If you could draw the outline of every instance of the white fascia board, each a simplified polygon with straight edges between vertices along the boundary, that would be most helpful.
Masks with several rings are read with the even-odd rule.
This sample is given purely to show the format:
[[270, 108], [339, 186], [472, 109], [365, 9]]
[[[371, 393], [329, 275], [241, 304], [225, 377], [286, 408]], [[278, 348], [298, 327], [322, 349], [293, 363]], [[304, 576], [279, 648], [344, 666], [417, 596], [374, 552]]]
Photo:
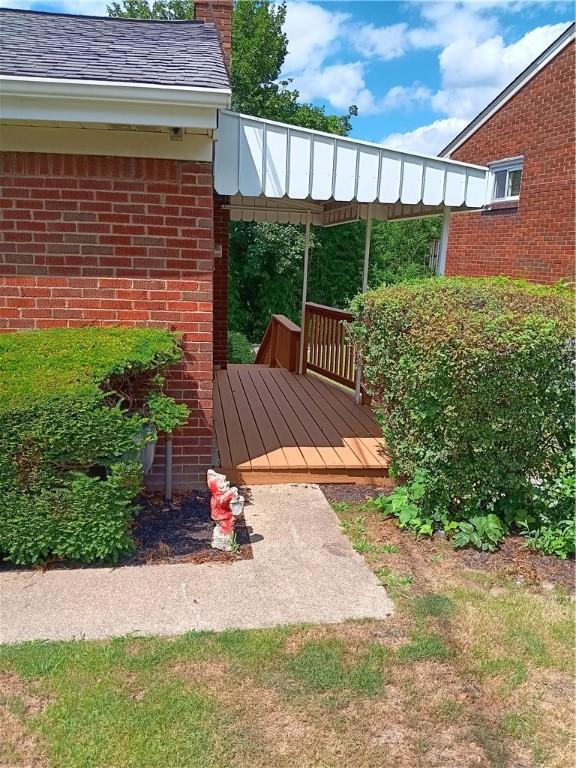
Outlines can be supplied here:
[[23, 119], [81, 121], [115, 124], [154, 125], [193, 128], [215, 128], [217, 123], [217, 110], [221, 107], [230, 105], [231, 89], [219, 89], [105, 81], [44, 78], [30, 78], [0, 75], [0, 115], [6, 119]]

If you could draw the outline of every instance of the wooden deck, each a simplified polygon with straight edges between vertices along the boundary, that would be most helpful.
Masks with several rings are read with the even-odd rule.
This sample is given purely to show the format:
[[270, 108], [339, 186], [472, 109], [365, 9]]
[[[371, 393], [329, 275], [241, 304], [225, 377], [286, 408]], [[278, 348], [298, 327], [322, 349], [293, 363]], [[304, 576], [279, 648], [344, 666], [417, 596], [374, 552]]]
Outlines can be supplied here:
[[233, 483], [250, 484], [316, 482], [388, 485], [388, 461], [380, 429], [367, 407], [354, 404], [351, 392], [313, 374], [300, 376], [281, 368], [271, 368], [261, 365], [230, 365], [228, 369], [216, 372], [214, 393], [214, 421], [221, 470]]

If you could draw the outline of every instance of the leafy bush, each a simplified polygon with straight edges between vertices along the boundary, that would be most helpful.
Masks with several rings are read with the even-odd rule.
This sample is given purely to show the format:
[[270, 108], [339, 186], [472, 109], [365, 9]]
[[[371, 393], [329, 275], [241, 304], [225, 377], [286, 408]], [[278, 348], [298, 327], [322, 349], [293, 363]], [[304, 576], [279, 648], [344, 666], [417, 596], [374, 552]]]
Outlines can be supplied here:
[[548, 551], [567, 551], [563, 543], [551, 543], [550, 528], [565, 542], [567, 532], [573, 531], [574, 486], [569, 483], [566, 465], [573, 429], [573, 386], [572, 293], [566, 288], [541, 286], [505, 279], [435, 278], [381, 288], [356, 298], [352, 304], [356, 319], [350, 330], [362, 357], [365, 383], [375, 405], [393, 461], [393, 473], [409, 481], [379, 505], [399, 518], [401, 525], [424, 535], [442, 527], [460, 547], [469, 544], [494, 550], [511, 523], [528, 533], [531, 543]]
[[564, 455], [560, 456], [556, 471], [547, 479], [533, 485], [532, 494], [532, 503], [525, 514], [516, 514], [515, 521], [527, 535], [528, 546], [545, 554], [553, 554], [563, 559], [576, 553], [576, 521], [574, 513], [576, 494], [576, 449], [572, 446]]
[[228, 331], [228, 363], [249, 364], [254, 363], [255, 355], [251, 345], [247, 338], [243, 333], [236, 331]]
[[135, 509], [132, 503], [142, 484], [142, 467], [135, 461], [142, 443], [155, 437], [152, 427], [170, 431], [187, 419], [187, 409], [162, 394], [162, 371], [182, 356], [176, 337], [160, 329], [83, 328], [0, 334], [0, 555], [16, 563], [38, 563], [50, 557], [84, 560], [115, 559], [131, 549], [130, 526]]

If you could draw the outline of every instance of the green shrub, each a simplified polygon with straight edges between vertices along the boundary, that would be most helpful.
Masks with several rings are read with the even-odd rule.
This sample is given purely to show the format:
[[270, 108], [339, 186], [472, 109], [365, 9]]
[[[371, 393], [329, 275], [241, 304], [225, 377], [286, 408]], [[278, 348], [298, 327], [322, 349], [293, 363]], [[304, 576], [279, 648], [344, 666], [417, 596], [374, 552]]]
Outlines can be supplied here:
[[572, 446], [566, 453], [560, 456], [555, 472], [548, 478], [534, 485], [532, 489], [532, 503], [525, 514], [516, 516], [516, 521], [527, 535], [528, 546], [545, 554], [553, 554], [563, 559], [576, 553], [576, 521], [574, 513], [576, 494], [576, 450]]
[[84, 328], [0, 334], [0, 556], [17, 563], [38, 563], [50, 557], [90, 561], [116, 558], [131, 549], [130, 527], [134, 511], [133, 500], [142, 485], [142, 468], [136, 461], [141, 444], [155, 437], [155, 428], [169, 431], [186, 421], [187, 409], [162, 394], [164, 370], [182, 357], [176, 336], [160, 329]]
[[249, 341], [243, 333], [236, 331], [228, 331], [228, 362], [240, 364], [252, 364], [255, 358], [255, 354]]
[[567, 499], [566, 484], [557, 487], [558, 470], [570, 449], [573, 426], [573, 293], [566, 288], [541, 286], [500, 278], [484, 279], [436, 278], [377, 289], [353, 300], [355, 320], [350, 330], [361, 354], [365, 380], [386, 437], [395, 473], [409, 482], [380, 505], [398, 516], [402, 525], [427, 535], [439, 526], [453, 536], [457, 545], [474, 544], [489, 549], [495, 548], [511, 523], [526, 526], [535, 542], [546, 512], [556, 520], [573, 518], [573, 509], [567, 516], [565, 502], [554, 512], [554, 499]]

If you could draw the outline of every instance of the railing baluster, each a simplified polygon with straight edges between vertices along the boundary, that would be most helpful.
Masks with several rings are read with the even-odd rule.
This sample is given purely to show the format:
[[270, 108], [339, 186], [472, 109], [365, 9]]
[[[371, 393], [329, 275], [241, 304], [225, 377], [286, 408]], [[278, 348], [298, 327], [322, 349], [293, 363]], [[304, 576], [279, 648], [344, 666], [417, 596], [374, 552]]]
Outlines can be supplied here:
[[[330, 307], [309, 303], [305, 309], [304, 349], [306, 362], [304, 367], [351, 388], [354, 388], [355, 364], [353, 347], [349, 342], [343, 323], [354, 319], [351, 313]], [[273, 315], [264, 336], [256, 357], [256, 363], [285, 368], [291, 371], [296, 371], [298, 367], [300, 336], [300, 328], [283, 315]]]
[[343, 323], [351, 321], [353, 317], [351, 313], [341, 310], [312, 303], [307, 303], [306, 312], [308, 352], [308, 368], [328, 378], [353, 388], [354, 384], [354, 369], [353, 350], [347, 339]]

